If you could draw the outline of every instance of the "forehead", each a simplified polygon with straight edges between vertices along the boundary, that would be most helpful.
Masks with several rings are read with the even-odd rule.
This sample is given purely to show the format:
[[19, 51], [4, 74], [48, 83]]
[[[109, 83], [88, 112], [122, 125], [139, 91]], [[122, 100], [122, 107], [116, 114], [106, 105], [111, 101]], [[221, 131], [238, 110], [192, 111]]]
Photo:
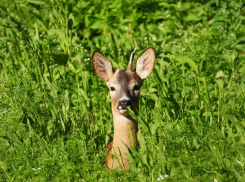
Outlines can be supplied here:
[[109, 80], [112, 82], [118, 84], [125, 84], [136, 83], [141, 84], [141, 81], [139, 76], [133, 71], [129, 71], [125, 70], [117, 69], [112, 76], [113, 77]]

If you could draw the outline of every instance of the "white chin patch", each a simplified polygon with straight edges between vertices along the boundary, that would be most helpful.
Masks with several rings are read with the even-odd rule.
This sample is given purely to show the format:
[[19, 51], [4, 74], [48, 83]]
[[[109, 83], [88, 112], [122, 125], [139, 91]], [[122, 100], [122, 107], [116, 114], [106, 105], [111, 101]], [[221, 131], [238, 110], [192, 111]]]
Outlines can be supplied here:
[[120, 113], [124, 114], [127, 113], [128, 113], [126, 109], [120, 109]]

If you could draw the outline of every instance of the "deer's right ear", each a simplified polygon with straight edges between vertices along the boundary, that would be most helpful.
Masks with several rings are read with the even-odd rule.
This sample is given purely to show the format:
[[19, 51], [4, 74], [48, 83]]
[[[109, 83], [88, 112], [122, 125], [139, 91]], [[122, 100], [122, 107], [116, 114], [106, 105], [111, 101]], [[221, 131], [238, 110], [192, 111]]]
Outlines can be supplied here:
[[114, 72], [112, 66], [111, 62], [104, 56], [98, 51], [94, 51], [93, 55], [92, 56], [93, 67], [95, 71], [98, 76], [99, 77], [105, 81], [107, 82], [109, 79], [109, 78], [113, 73]]
[[155, 61], [155, 52], [153, 48], [151, 47], [150, 47], [139, 57], [141, 58], [138, 58], [136, 65], [136, 73], [142, 78], [140, 79], [144, 79], [148, 76], [149, 76], [152, 71], [154, 67]]

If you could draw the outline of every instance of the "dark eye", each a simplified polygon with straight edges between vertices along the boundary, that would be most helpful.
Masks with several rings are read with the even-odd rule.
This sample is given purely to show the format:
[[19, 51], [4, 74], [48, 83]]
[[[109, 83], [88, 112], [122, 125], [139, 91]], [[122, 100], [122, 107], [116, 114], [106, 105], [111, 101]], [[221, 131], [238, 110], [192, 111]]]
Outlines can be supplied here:
[[115, 88], [114, 87], [110, 87], [111, 92], [112, 91], [115, 91]]
[[135, 85], [134, 88], [135, 91], [138, 91], [140, 89], [138, 85]]

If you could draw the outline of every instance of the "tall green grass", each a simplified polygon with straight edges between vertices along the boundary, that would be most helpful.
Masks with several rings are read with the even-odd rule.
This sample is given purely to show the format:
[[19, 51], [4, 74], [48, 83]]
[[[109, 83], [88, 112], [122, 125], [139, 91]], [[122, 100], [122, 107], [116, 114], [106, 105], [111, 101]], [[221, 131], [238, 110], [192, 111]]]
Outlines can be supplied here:
[[[0, 6], [0, 16], [2, 24], [0, 28], [0, 140], [0, 181], [161, 181], [244, 181], [245, 147], [245, 102], [245, 33], [245, 7], [243, 1], [178, 1], [112, 1], [52, 0], [3, 1]], [[113, 135], [113, 127], [109, 93], [104, 82], [97, 77], [92, 69], [91, 58], [93, 50], [98, 50], [111, 60], [114, 67], [126, 68], [132, 49], [137, 48], [135, 59], [149, 46], [155, 47], [157, 57], [154, 71], [144, 82], [141, 92], [139, 116], [132, 114], [139, 123], [138, 139], [141, 147], [138, 152], [129, 153], [131, 169], [127, 171], [114, 170], [109, 172], [104, 164], [107, 153], [105, 149]]]

